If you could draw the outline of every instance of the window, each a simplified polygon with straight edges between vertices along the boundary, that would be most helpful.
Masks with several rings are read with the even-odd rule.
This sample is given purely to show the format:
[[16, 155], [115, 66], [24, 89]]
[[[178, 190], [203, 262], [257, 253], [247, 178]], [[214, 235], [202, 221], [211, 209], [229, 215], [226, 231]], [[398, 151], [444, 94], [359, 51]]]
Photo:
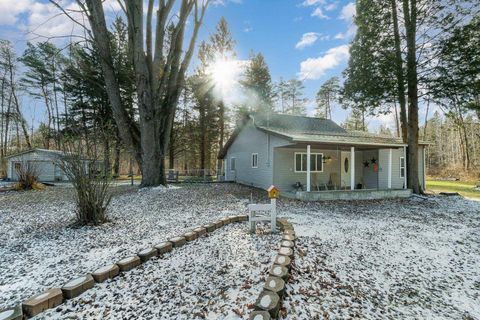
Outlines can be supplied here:
[[20, 173], [21, 167], [21, 163], [17, 162], [14, 164], [14, 168], [16, 173]]
[[[323, 172], [323, 154], [321, 153], [311, 153], [310, 157], [310, 168], [311, 172]], [[295, 172], [306, 172], [307, 170], [307, 154], [305, 153], [295, 153]]]
[[405, 177], [405, 159], [404, 157], [400, 157], [400, 177], [403, 178]]
[[251, 160], [251, 164], [252, 168], [258, 168], [258, 153], [253, 153], [252, 156]]
[[235, 158], [231, 158], [230, 169], [231, 171], [235, 171], [236, 169], [236, 160]]

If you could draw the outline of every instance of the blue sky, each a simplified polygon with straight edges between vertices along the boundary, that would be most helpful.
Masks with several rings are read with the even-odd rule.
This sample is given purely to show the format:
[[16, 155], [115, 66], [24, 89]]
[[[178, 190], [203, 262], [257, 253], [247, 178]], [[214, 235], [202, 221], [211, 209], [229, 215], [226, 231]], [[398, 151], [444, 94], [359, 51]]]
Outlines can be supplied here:
[[[355, 10], [354, 1], [341, 0], [216, 0], [216, 4], [209, 7], [199, 40], [207, 38], [215, 29], [217, 23], [222, 16], [227, 20], [236, 43], [237, 59], [246, 60], [252, 50], [263, 53], [269, 66], [274, 81], [278, 81], [281, 76], [285, 79], [298, 78], [304, 81], [306, 95], [309, 99], [308, 110], [309, 115], [313, 115], [315, 94], [323, 82], [332, 76], [341, 74], [348, 61], [348, 45], [355, 33], [355, 27], [352, 21]], [[42, 39], [37, 36], [54, 36], [80, 32], [66, 17], [56, 16], [59, 12], [45, 0], [0, 0], [0, 10], [3, 14], [0, 18], [0, 38], [12, 40], [19, 54], [23, 51], [27, 39]], [[376, 120], [370, 120], [370, 128], [375, 128], [380, 123], [392, 124], [392, 117], [385, 116]], [[340, 122], [344, 120], [347, 112], [337, 106], [333, 116], [335, 121]], [[119, 9], [115, 0], [107, 0], [106, 6], [112, 13]], [[63, 0], [64, 5], [76, 8], [73, 1]], [[42, 115], [36, 115], [37, 120]], [[65, 40], [54, 40], [60, 42]]]

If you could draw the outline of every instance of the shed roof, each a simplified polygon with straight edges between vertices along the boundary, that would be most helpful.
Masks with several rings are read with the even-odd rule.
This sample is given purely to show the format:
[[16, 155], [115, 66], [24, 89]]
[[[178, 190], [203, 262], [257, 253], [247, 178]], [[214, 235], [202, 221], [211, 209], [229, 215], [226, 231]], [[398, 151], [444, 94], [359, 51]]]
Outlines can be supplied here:
[[10, 155], [5, 157], [6, 159], [22, 155], [34, 152], [38, 152], [45, 153], [57, 156], [62, 156], [66, 154], [62, 151], [58, 150], [53, 150], [37, 148], [33, 148], [27, 150]]

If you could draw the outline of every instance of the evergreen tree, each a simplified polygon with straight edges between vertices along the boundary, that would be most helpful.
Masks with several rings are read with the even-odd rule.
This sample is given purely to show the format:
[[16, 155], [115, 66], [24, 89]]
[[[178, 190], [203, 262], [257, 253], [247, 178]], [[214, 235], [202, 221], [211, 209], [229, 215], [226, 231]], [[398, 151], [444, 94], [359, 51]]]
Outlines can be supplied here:
[[316, 108], [316, 117], [323, 117], [327, 119], [332, 119], [332, 104], [338, 100], [338, 96], [340, 88], [339, 83], [338, 77], [333, 77], [329, 79], [322, 85], [317, 93], [316, 98], [317, 107]]
[[273, 113], [273, 97], [274, 97], [272, 81], [268, 66], [261, 52], [257, 54], [251, 53], [250, 61], [245, 71], [245, 78], [242, 83], [247, 95], [253, 95], [253, 99], [248, 106], [250, 110], [260, 113]]
[[293, 115], [306, 115], [306, 104], [308, 100], [304, 95], [304, 90], [305, 88], [302, 81], [296, 79], [292, 79], [287, 82], [286, 89], [286, 96], [287, 104], [286, 113]]

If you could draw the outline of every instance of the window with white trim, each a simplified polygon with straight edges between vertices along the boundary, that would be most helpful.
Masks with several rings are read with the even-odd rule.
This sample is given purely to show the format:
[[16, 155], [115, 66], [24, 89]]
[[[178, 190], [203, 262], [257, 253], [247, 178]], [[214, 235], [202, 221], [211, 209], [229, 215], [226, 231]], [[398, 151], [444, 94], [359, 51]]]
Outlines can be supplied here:
[[405, 169], [406, 171], [405, 164], [405, 159], [404, 157], [400, 157], [400, 177], [403, 178], [405, 177]]
[[[313, 172], [323, 172], [323, 154], [321, 153], [311, 153], [310, 156], [310, 171]], [[295, 153], [294, 156], [294, 164], [295, 172], [306, 172], [307, 170], [307, 153]]]
[[231, 160], [230, 165], [230, 169], [231, 171], [235, 171], [236, 169], [236, 158], [232, 157]]
[[251, 160], [251, 164], [252, 168], [258, 168], [258, 153], [252, 153]]

